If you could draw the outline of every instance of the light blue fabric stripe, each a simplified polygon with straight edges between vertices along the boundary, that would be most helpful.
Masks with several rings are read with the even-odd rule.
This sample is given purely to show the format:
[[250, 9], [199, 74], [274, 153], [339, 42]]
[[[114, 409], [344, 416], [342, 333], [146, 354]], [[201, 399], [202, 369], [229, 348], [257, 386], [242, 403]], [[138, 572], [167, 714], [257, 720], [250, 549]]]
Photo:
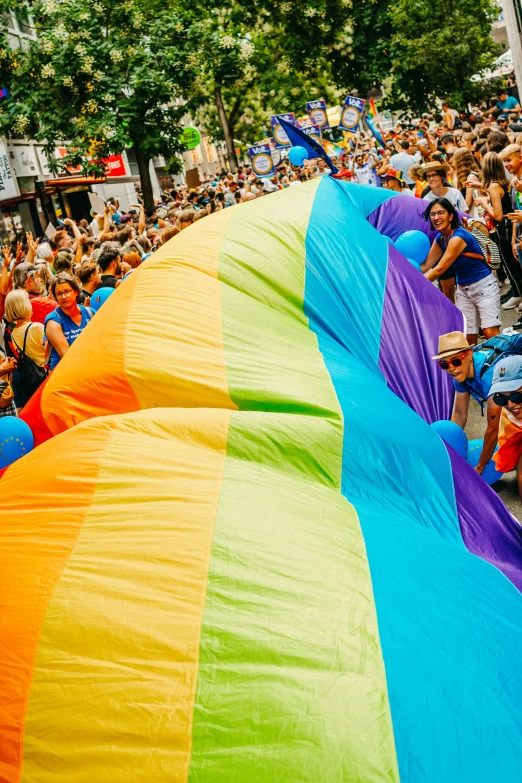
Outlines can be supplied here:
[[[522, 763], [522, 731], [521, 726], [522, 682], [519, 663], [522, 651], [522, 596], [498, 570], [469, 553], [462, 542], [455, 503], [452, 473], [445, 446], [424, 421], [388, 389], [377, 367], [380, 326], [377, 309], [382, 306], [386, 271], [386, 249], [373, 230], [355, 216], [350, 200], [335, 196], [335, 183], [324, 183], [317, 192], [308, 230], [305, 309], [338, 396], [344, 419], [342, 492], [358, 513], [370, 565], [402, 783], [520, 783]], [[376, 274], [358, 281], [358, 270], [352, 259], [372, 257]], [[330, 289], [321, 283], [325, 276], [342, 283]], [[339, 238], [347, 237], [345, 252], [339, 253]]]
[[[307, 303], [308, 317], [324, 331], [371, 368], [378, 364], [380, 349], [380, 336], [387, 266], [387, 242], [367, 221], [348, 195], [348, 191], [330, 177], [323, 177], [315, 197], [312, 216], [306, 238], [307, 262], [306, 273], [308, 286], [313, 282], [315, 294]], [[365, 192], [380, 191], [376, 188], [354, 186]], [[323, 307], [325, 301], [329, 302], [327, 308]]]
[[344, 190], [347, 197], [365, 218], [381, 205], [390, 199], [394, 198], [400, 194], [383, 188], [373, 187], [351, 183], [345, 183], [341, 181], [337, 183]]

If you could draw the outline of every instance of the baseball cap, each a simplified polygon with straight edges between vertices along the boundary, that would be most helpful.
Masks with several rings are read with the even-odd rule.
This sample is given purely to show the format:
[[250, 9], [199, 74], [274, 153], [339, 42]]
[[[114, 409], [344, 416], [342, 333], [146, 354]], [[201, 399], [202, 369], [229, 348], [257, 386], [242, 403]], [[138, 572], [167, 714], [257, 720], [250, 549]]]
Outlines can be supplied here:
[[522, 387], [522, 355], [509, 355], [496, 361], [494, 368], [493, 381], [488, 397], [497, 393], [510, 392], [514, 391]]
[[505, 114], [500, 114], [497, 119], [500, 120], [508, 120], [508, 116]]

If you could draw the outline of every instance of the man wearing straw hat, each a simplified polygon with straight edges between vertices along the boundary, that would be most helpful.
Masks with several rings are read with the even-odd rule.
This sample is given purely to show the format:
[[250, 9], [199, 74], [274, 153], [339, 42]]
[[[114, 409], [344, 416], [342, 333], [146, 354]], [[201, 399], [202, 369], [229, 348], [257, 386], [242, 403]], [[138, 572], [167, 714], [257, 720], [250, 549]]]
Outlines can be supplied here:
[[450, 166], [444, 162], [438, 161], [433, 161], [422, 165], [418, 171], [418, 176], [425, 180], [431, 190], [423, 197], [429, 201], [442, 197], [447, 198], [454, 207], [461, 212], [468, 212], [468, 208], [465, 200], [461, 193], [458, 189], [446, 186], [446, 175], [450, 170]]
[[[468, 415], [470, 396], [474, 397], [482, 408], [487, 401], [487, 424], [482, 452], [476, 470], [481, 475], [492, 456], [496, 447], [502, 408], [496, 404], [489, 395], [493, 380], [495, 363], [504, 355], [500, 351], [494, 352], [484, 344], [474, 351], [461, 331], [456, 331], [439, 336], [439, 353], [432, 358], [437, 360], [439, 367], [451, 376], [456, 393], [454, 407], [451, 419], [465, 430]], [[506, 340], [507, 350], [512, 341]], [[484, 345], [485, 350], [481, 350]]]

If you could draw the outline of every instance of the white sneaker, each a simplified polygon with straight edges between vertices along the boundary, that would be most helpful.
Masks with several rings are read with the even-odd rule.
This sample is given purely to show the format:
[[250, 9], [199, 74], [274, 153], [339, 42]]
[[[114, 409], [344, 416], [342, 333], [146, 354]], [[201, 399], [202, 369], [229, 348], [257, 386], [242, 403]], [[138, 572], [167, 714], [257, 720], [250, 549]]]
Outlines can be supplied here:
[[500, 306], [504, 309], [507, 310], [515, 309], [518, 305], [522, 303], [522, 297], [512, 297]]

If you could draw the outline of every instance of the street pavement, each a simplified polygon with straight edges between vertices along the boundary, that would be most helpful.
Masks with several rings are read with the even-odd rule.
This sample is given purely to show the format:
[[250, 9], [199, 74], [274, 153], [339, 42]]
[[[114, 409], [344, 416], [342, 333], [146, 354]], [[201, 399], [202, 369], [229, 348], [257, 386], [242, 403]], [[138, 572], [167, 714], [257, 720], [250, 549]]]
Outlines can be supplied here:
[[[516, 472], [514, 471], [504, 475], [502, 479], [495, 484], [493, 488], [496, 490], [512, 514], [522, 522], [522, 506], [519, 499], [516, 478]], [[469, 440], [477, 438], [483, 438], [486, 425], [486, 418], [481, 416], [481, 409], [477, 402], [471, 397], [467, 426], [466, 430]], [[515, 310], [501, 310], [502, 328], [512, 325], [520, 318], [520, 314]]]

